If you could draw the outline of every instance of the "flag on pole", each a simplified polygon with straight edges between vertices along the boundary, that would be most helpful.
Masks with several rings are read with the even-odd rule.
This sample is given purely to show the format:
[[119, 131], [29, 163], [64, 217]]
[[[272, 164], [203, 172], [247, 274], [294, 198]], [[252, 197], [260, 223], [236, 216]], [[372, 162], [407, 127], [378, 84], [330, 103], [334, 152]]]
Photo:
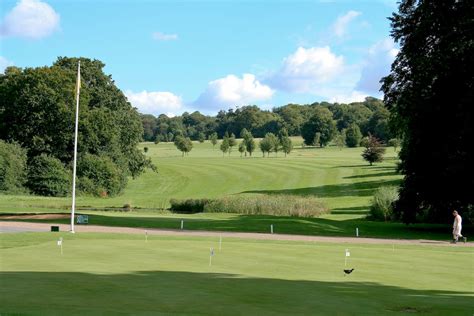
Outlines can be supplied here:
[[349, 249], [346, 249], [345, 254], [346, 257], [350, 257], [350, 254]]
[[63, 241], [62, 237], [57, 241], [57, 245], [60, 246], [62, 246], [62, 241]]
[[76, 98], [76, 100], [79, 96], [79, 92], [81, 87], [81, 83], [80, 66], [80, 61], [79, 63], [77, 75], [76, 86], [75, 88]]

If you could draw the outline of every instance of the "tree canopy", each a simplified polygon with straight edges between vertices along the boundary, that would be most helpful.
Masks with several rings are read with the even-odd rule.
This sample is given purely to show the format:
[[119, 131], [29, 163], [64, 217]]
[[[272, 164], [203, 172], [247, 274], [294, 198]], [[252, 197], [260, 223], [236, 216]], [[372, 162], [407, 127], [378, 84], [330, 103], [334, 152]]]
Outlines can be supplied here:
[[52, 66], [22, 69], [14, 67], [7, 68], [4, 74], [0, 74], [0, 138], [10, 142], [16, 142], [27, 150], [28, 162], [37, 156], [44, 155], [58, 159], [66, 168], [70, 168], [73, 152], [73, 136], [75, 108], [75, 92], [77, 63], [81, 60], [81, 82], [78, 154], [79, 160], [87, 154], [108, 157], [123, 174], [135, 177], [141, 174], [151, 163], [136, 146], [143, 136], [143, 126], [139, 114], [130, 104], [120, 89], [116, 87], [112, 77], [102, 72], [105, 64], [98, 60], [60, 57]]
[[445, 221], [450, 219], [452, 210], [456, 209], [461, 212], [473, 212], [474, 198], [474, 152], [472, 144], [473, 135], [474, 49], [474, 7], [472, 1], [455, 0], [427, 1], [402, 0], [397, 11], [390, 19], [392, 28], [391, 35], [400, 46], [400, 51], [392, 65], [391, 73], [383, 79], [384, 100], [391, 113], [393, 124], [402, 140], [400, 155], [401, 160], [400, 169], [404, 177], [395, 211], [406, 222], [414, 222], [420, 219], [425, 220]]

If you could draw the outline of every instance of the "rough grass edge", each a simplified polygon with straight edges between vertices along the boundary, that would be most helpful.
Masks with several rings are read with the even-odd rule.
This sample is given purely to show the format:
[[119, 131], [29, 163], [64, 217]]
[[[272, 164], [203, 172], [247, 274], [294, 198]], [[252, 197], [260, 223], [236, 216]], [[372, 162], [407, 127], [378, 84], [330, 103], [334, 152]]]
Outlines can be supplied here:
[[324, 202], [316, 197], [310, 196], [280, 195], [260, 194], [262, 195], [248, 196], [240, 195], [230, 196], [214, 199], [186, 199], [182, 200], [174, 199], [170, 200], [171, 207], [170, 208], [171, 212], [187, 214], [204, 212], [211, 213], [234, 213], [248, 215], [269, 215], [280, 216], [303, 217], [317, 217], [331, 212]]

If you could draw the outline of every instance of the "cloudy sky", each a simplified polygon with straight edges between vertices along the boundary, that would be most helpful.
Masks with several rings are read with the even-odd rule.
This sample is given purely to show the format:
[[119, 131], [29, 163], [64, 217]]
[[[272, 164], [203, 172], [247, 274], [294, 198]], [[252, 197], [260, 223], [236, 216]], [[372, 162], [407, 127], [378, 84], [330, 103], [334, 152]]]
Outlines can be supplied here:
[[236, 1], [198, 0], [176, 1], [113, 0], [87, 1], [22, 0], [18, 1], [2, 0], [0, 4], [0, 73], [8, 66], [33, 67], [52, 64], [58, 56], [79, 56], [103, 60], [106, 65], [105, 71], [111, 74], [119, 87], [125, 92], [130, 102], [143, 113], [158, 114], [180, 114], [184, 111], [198, 110], [207, 114], [214, 114], [220, 110], [254, 103], [266, 109], [290, 103], [311, 103], [317, 101], [348, 102], [361, 100], [368, 95], [381, 97], [378, 80], [386, 75], [397, 52], [397, 47], [389, 37], [389, 22], [387, 18], [396, 8], [395, 1], [383, 0], [361, 1], [322, 1], [248, 0]]

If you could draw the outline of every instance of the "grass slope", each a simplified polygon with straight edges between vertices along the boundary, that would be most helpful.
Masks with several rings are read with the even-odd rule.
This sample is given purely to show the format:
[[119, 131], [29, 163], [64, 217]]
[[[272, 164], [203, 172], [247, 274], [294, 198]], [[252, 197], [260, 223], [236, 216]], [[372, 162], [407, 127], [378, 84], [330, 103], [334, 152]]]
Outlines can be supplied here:
[[[329, 207], [337, 211], [355, 211], [366, 210], [370, 199], [375, 189], [381, 185], [397, 185], [401, 177], [395, 173], [396, 154], [392, 148], [388, 148], [385, 162], [371, 167], [360, 157], [361, 148], [339, 150], [338, 148], [298, 148], [286, 158], [280, 152], [276, 158], [272, 153], [270, 158], [262, 158], [260, 152], [255, 152], [254, 157], [241, 158], [235, 147], [231, 155], [223, 157], [217, 146], [214, 150], [209, 142], [194, 144], [194, 148], [189, 156], [182, 158], [180, 153], [171, 143], [157, 144], [143, 143], [142, 147], [146, 146], [150, 149], [147, 154], [158, 167], [159, 173], [148, 172], [136, 179], [130, 181], [123, 195], [111, 198], [79, 197], [76, 205], [84, 208], [91, 207], [95, 208], [118, 207], [129, 204], [134, 207], [160, 209], [169, 207], [169, 198], [210, 198], [233, 194], [256, 194], [260, 193], [279, 194], [308, 194], [315, 195], [326, 201]], [[70, 198], [50, 198], [34, 196], [8, 195], [0, 195], [0, 212], [21, 212], [64, 211], [70, 207]], [[301, 138], [295, 138], [295, 143], [301, 142]]]
[[[325, 314], [330, 315], [400, 315], [412, 312], [429, 315], [471, 315], [474, 304], [472, 265], [473, 249], [427, 246], [398, 246], [394, 249], [391, 245], [350, 245], [349, 267], [355, 267], [355, 272], [349, 276], [343, 276], [345, 244], [336, 244], [225, 239], [221, 252], [216, 239], [149, 236], [147, 243], [142, 236], [118, 234], [84, 234], [22, 233], [24, 234], [1, 234], [0, 314], [89, 314], [132, 314], [281, 315]], [[60, 254], [56, 241], [59, 236], [64, 236], [64, 256]], [[216, 249], [212, 267], [209, 267], [209, 246]]]

